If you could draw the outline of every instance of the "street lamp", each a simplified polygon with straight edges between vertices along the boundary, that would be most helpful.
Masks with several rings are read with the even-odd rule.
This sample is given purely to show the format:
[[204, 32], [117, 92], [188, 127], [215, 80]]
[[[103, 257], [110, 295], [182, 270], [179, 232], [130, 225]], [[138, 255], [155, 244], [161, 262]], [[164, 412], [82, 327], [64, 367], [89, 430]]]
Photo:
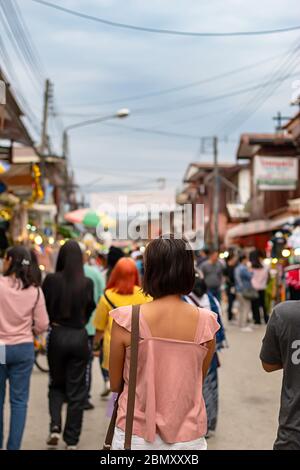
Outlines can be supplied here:
[[113, 119], [122, 119], [128, 117], [130, 114], [130, 110], [126, 108], [121, 108], [114, 114], [88, 120], [77, 122], [79, 123], [72, 124], [66, 127], [65, 128], [63, 132], [63, 156], [67, 158], [68, 150], [68, 132], [76, 128], [83, 127], [94, 124]]

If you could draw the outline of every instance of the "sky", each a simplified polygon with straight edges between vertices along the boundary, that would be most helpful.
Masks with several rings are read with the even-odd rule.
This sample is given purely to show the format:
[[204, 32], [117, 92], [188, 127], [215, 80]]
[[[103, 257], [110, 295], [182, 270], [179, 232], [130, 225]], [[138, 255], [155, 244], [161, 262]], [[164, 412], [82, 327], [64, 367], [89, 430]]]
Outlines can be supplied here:
[[[180, 188], [185, 171], [190, 162], [209, 162], [213, 159], [210, 138], [201, 143], [201, 137], [219, 136], [219, 161], [234, 161], [240, 134], [244, 132], [272, 132], [274, 128], [273, 116], [280, 110], [284, 116], [292, 116], [297, 110], [290, 105], [294, 82], [300, 78], [299, 52], [292, 52], [300, 39], [300, 31], [266, 36], [226, 37], [190, 37], [162, 35], [119, 29], [74, 17], [28, 0], [8, 0], [17, 3], [43, 66], [42, 78], [49, 78], [54, 85], [55, 112], [62, 114], [50, 120], [49, 131], [55, 152], [61, 152], [61, 138], [63, 127], [90, 118], [113, 115], [119, 108], [129, 108], [132, 114], [125, 120], [112, 120], [70, 131], [70, 160], [82, 192], [125, 191], [133, 188], [155, 190], [160, 187], [162, 177], [166, 180], [166, 188]], [[247, 2], [240, 0], [184, 0], [143, 0], [52, 0], [58, 5], [88, 14], [114, 21], [156, 28], [209, 32], [248, 31], [281, 28], [300, 25], [300, 12], [298, 0], [254, 0]], [[19, 82], [18, 88], [29, 103], [38, 129], [42, 114], [43, 82], [32, 77], [12, 47], [4, 30], [2, 37], [10, 54], [14, 74]], [[180, 91], [137, 99], [141, 95], [156, 93], [196, 82], [203, 82]], [[37, 130], [32, 129], [33, 137], [38, 140]], [[264, 88], [255, 88], [261, 84], [265, 84]], [[18, 87], [13, 79], [12, 86]], [[145, 128], [147, 132], [136, 131]]]

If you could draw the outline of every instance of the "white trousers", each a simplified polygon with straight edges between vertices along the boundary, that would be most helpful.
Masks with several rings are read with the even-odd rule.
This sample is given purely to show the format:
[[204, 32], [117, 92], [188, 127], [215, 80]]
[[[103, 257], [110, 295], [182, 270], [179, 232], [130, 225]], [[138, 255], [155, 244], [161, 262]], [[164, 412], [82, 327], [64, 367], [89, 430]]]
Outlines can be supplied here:
[[237, 298], [239, 305], [239, 327], [242, 328], [246, 327], [248, 319], [251, 313], [251, 301], [247, 299], [245, 299], [241, 293], [237, 293]]
[[[165, 443], [160, 437], [161, 436], [156, 435], [155, 441], [152, 443], [146, 442], [143, 438], [133, 435], [132, 438], [131, 450], [170, 450], [168, 451], [176, 450], [207, 450], [207, 444], [206, 439], [202, 437], [193, 441], [170, 444]], [[116, 427], [113, 440], [111, 450], [124, 450], [125, 432], [120, 429]]]

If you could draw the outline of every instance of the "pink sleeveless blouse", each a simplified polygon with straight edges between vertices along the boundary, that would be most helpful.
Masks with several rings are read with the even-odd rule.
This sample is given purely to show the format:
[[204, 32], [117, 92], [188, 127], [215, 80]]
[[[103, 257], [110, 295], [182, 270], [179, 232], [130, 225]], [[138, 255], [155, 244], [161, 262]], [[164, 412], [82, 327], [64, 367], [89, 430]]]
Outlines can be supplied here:
[[[163, 441], [170, 444], [180, 442], [187, 442], [205, 436], [207, 431], [207, 421], [205, 405], [202, 393], [202, 372], [203, 362], [208, 350], [205, 344], [213, 339], [220, 326], [217, 321], [217, 316], [211, 311], [199, 308], [199, 319], [194, 342], [183, 341], [153, 337], [141, 311], [140, 316], [140, 334], [138, 364], [136, 394], [133, 430], [133, 435], [138, 436], [151, 443], [155, 440], [156, 435], [160, 436]], [[130, 358], [130, 346], [126, 350], [123, 375], [124, 381], [124, 389], [120, 397], [117, 421], [117, 427], [125, 432]], [[117, 323], [127, 330], [131, 332], [131, 306], [116, 308], [109, 313]]]

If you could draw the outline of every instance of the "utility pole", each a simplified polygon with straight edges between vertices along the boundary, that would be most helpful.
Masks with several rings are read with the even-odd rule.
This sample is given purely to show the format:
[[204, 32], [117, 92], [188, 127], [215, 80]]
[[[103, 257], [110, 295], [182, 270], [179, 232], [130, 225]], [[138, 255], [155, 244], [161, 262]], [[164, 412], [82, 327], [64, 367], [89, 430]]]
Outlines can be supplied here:
[[220, 186], [219, 172], [218, 161], [218, 139], [215, 135], [213, 138], [213, 144], [214, 166], [214, 202], [213, 206], [214, 220], [214, 249], [219, 250], [219, 208]]
[[282, 131], [282, 127], [283, 123], [281, 122], [284, 120], [288, 120], [292, 118], [286, 116], [282, 116], [281, 112], [279, 111], [278, 110], [276, 117], [275, 115], [272, 119], [275, 121], [277, 121], [277, 124], [275, 128], [276, 132], [278, 132]]
[[51, 83], [48, 78], [45, 83], [44, 99], [43, 112], [42, 129], [40, 149], [41, 161], [41, 176], [43, 189], [44, 189], [44, 185], [46, 173], [46, 156], [45, 154], [48, 149], [48, 136], [47, 131], [48, 125], [49, 107], [52, 90], [51, 87]]

